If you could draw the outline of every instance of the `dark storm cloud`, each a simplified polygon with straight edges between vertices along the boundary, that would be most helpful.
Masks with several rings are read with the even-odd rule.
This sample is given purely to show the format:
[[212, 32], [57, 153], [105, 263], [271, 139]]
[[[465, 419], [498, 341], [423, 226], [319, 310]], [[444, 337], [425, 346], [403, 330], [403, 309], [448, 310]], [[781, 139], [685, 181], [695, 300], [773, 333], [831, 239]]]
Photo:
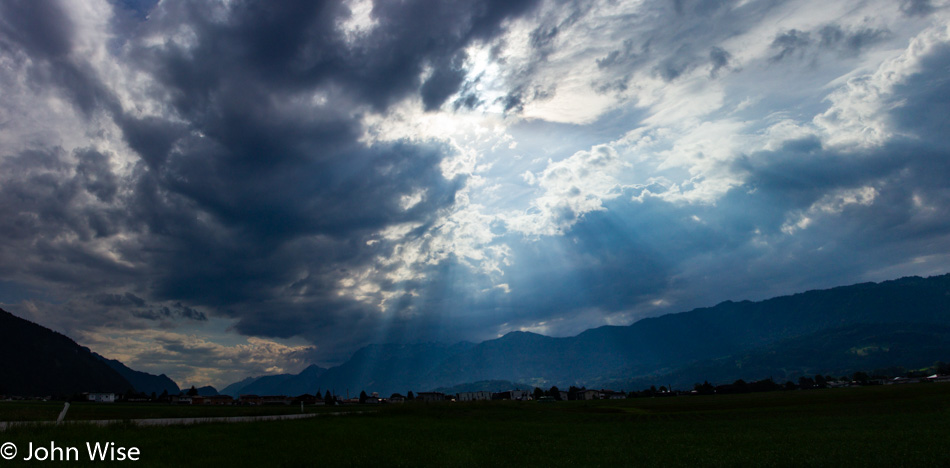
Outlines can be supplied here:
[[145, 307], [145, 300], [131, 293], [127, 292], [123, 294], [114, 294], [104, 293], [93, 295], [90, 299], [96, 304], [109, 307], [123, 306]]
[[712, 64], [711, 76], [715, 77], [721, 69], [727, 68], [732, 58], [731, 54], [727, 51], [719, 47], [712, 47], [709, 52], [709, 59]]
[[[946, 72], [950, 66], [950, 46], [941, 43], [931, 54], [923, 58], [920, 71], [912, 75], [895, 87], [894, 93], [896, 97], [891, 100], [893, 108], [890, 113], [893, 120], [903, 132], [916, 136], [920, 144], [934, 147], [943, 151], [950, 151], [950, 141], [944, 137], [950, 133], [950, 122], [945, 111], [950, 103], [950, 82], [946, 78]], [[939, 166], [938, 160], [933, 163]]]
[[794, 58], [800, 59], [812, 56], [821, 50], [830, 51], [835, 51], [844, 56], [857, 56], [864, 50], [873, 45], [889, 38], [891, 34], [887, 29], [861, 28], [852, 31], [835, 24], [828, 24], [813, 31], [788, 30], [777, 35], [769, 47], [774, 51], [770, 61], [774, 63]]
[[794, 56], [801, 57], [806, 49], [811, 45], [812, 41], [809, 33], [797, 30], [797, 28], [778, 34], [769, 47], [777, 52], [769, 59], [773, 62], [778, 62]]
[[95, 306], [100, 306], [112, 309], [117, 308], [127, 310], [132, 316], [152, 321], [169, 320], [184, 320], [207, 321], [205, 313], [178, 302], [170, 305], [150, 304], [144, 299], [128, 291], [122, 294], [110, 293], [101, 293], [89, 296], [88, 301]]
[[889, 31], [885, 29], [880, 29], [864, 28], [854, 31], [847, 31], [837, 25], [832, 24], [823, 27], [818, 31], [820, 38], [819, 46], [823, 48], [832, 49], [836, 49], [847, 55], [856, 55], [869, 46], [887, 39], [890, 35]]
[[[119, 183], [107, 164], [107, 155], [88, 149], [77, 150], [71, 157], [59, 147], [48, 150], [28, 150], [16, 155], [7, 155], [0, 164], [0, 213], [2, 213], [0, 238], [6, 239], [5, 246], [1, 251], [14, 258], [18, 249], [23, 249], [21, 261], [8, 263], [24, 269], [45, 267], [24, 262], [31, 246], [35, 247], [32, 253], [56, 256], [67, 254], [67, 245], [75, 246], [91, 239], [106, 236], [121, 229], [123, 215], [114, 207], [90, 206], [90, 199], [108, 202], [114, 201]], [[76, 236], [76, 241], [65, 240], [69, 236]], [[69, 255], [82, 255], [79, 251]]]
[[28, 70], [30, 85], [38, 89], [48, 85], [56, 87], [75, 103], [80, 110], [88, 115], [100, 107], [116, 108], [115, 99], [102, 83], [94, 77], [89, 65], [77, 60], [70, 55], [74, 48], [76, 28], [73, 22], [64, 11], [62, 5], [54, 0], [22, 1], [13, 0], [0, 5], [0, 49], [20, 61], [28, 60]]
[[[5, 2], [1, 7], [0, 44], [7, 53], [31, 58], [30, 73], [35, 86], [53, 86], [88, 116], [99, 113], [111, 116], [128, 144], [142, 159], [121, 179], [110, 166], [110, 156], [88, 149], [69, 154], [57, 149], [31, 151], [3, 159], [6, 178], [0, 188], [3, 238], [20, 240], [3, 248], [5, 261], [16, 257], [24, 274], [74, 291], [128, 285], [140, 295], [103, 293], [71, 304], [66, 314], [94, 316], [107, 308], [116, 325], [124, 305], [135, 318], [150, 320], [207, 320], [197, 305], [238, 320], [236, 330], [253, 336], [304, 336], [331, 344], [344, 339], [366, 340], [367, 332], [343, 328], [373, 326], [366, 305], [336, 296], [336, 284], [344, 274], [388, 252], [385, 243], [373, 247], [365, 242], [381, 228], [407, 222], [428, 222], [453, 203], [463, 178], [445, 179], [439, 164], [455, 151], [440, 143], [396, 142], [367, 146], [359, 141], [362, 136], [361, 111], [380, 110], [410, 95], [419, 95], [427, 109], [435, 109], [462, 87], [464, 48], [474, 41], [491, 41], [506, 20], [528, 12], [536, 1], [377, 2], [371, 15], [376, 25], [368, 32], [348, 37], [337, 25], [351, 14], [342, 2], [233, 2], [224, 21], [209, 19], [206, 4], [198, 2], [119, 2], [115, 26], [124, 35], [114, 41], [113, 52], [156, 80], [145, 94], [165, 101], [163, 114], [130, 114], [89, 66], [70, 54], [77, 32], [58, 4], [51, 2]], [[88, 241], [120, 233], [132, 240], [113, 246], [130, 266], [105, 259]], [[185, 27], [193, 35], [187, 46], [170, 40], [157, 45], [144, 38], [177, 33]], [[317, 111], [307, 100], [321, 92], [328, 102]], [[75, 317], [75, 327], [88, 327], [89, 321]], [[418, 197], [418, 204], [403, 205], [405, 197]], [[423, 82], [424, 68], [432, 67], [433, 73]]]
[[109, 166], [109, 158], [105, 155], [99, 152], [87, 149], [77, 153], [77, 157], [79, 161], [76, 168], [77, 175], [85, 189], [90, 193], [94, 195], [102, 202], [110, 202], [114, 199], [118, 189], [118, 182], [117, 178]]
[[[478, 2], [454, 1], [380, 2], [374, 5], [372, 16], [377, 22], [370, 33], [350, 43], [335, 25], [351, 13], [339, 2], [298, 1], [264, 5], [253, 2], [236, 2], [226, 25], [207, 22], [202, 6], [187, 4], [168, 6], [166, 11], [151, 15], [160, 28], [171, 28], [183, 21], [194, 27], [198, 43], [188, 51], [173, 46], [160, 51], [140, 49], [143, 63], [157, 63], [155, 72], [171, 87], [179, 92], [178, 107], [182, 112], [201, 111], [215, 93], [227, 90], [227, 86], [249, 86], [267, 84], [266, 92], [299, 90], [319, 84], [334, 83], [360, 101], [381, 108], [419, 89], [422, 69], [427, 64], [436, 68], [436, 75], [458, 68], [458, 52], [472, 41], [488, 40], [500, 31], [502, 21], [530, 10], [535, 1], [502, 1], [487, 0]], [[443, 80], [439, 95], [446, 94], [456, 80]]]
[[423, 84], [420, 91], [424, 106], [427, 111], [436, 110], [449, 96], [454, 95], [464, 80], [465, 72], [462, 66], [465, 56], [462, 54], [452, 59], [450, 64], [438, 66], [434, 72]]
[[72, 48], [73, 23], [63, 11], [59, 3], [53, 0], [11, 0], [0, 5], [0, 42], [5, 50], [16, 52], [21, 49], [29, 57], [59, 58], [68, 54]]
[[624, 40], [621, 48], [612, 51], [605, 56], [595, 60], [598, 68], [605, 69], [617, 65], [622, 65], [634, 63], [639, 58], [649, 50], [649, 43], [645, 43], [635, 50], [634, 41], [630, 39]]
[[930, 0], [901, 0], [900, 5], [900, 9], [906, 16], [926, 16], [933, 12], [935, 9]]

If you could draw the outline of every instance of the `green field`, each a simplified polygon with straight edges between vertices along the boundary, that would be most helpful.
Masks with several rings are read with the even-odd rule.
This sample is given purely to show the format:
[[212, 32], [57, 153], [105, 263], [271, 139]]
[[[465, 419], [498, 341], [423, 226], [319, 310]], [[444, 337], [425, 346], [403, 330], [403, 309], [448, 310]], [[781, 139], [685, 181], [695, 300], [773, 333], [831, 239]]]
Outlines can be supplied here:
[[[78, 446], [97, 441], [137, 447], [143, 452], [138, 465], [273, 466], [756, 466], [945, 466], [950, 438], [950, 384], [918, 384], [913, 385], [782, 392], [736, 395], [654, 398], [588, 402], [494, 402], [390, 405], [373, 412], [290, 421], [160, 427], [66, 425], [59, 427], [14, 427], [0, 434], [0, 442], [12, 441], [24, 450], [30, 441], [38, 445]], [[223, 408], [236, 414], [244, 408]]]

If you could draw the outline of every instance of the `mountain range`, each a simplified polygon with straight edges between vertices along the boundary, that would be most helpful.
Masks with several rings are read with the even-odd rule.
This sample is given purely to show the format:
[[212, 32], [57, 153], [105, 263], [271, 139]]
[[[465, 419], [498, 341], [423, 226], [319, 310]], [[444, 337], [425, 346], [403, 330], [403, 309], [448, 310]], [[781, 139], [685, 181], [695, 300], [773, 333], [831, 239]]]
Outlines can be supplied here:
[[134, 370], [128, 367], [119, 361], [108, 359], [96, 353], [91, 353], [96, 357], [118, 373], [129, 382], [136, 391], [148, 394], [154, 393], [159, 396], [164, 392], [173, 395], [179, 394], [181, 390], [176, 383], [164, 374], [158, 376]]
[[295, 396], [305, 394], [312, 394], [318, 390], [318, 379], [327, 369], [315, 365], [311, 365], [298, 374], [283, 374], [253, 377], [247, 378], [239, 382], [234, 383], [220, 390], [220, 394], [236, 397], [249, 394], [264, 395], [290, 395]]
[[[478, 388], [499, 385], [499, 381], [516, 382], [515, 386], [566, 387], [570, 385], [630, 390], [663, 384], [685, 389], [697, 382], [727, 383], [737, 379], [753, 380], [770, 377], [780, 381], [816, 374], [846, 375], [859, 370], [926, 367], [938, 360], [950, 360], [950, 274], [928, 278], [910, 277], [879, 283], [866, 283], [808, 292], [760, 301], [724, 302], [715, 306], [640, 320], [628, 326], [606, 326], [588, 330], [572, 337], [555, 338], [527, 332], [511, 332], [499, 338], [478, 343], [373, 344], [359, 349], [346, 362], [328, 369], [313, 365], [299, 373], [251, 377], [223, 388], [221, 394], [296, 395], [329, 391], [339, 395], [355, 395], [364, 390], [384, 395], [436, 389]], [[0, 394], [25, 395], [66, 395], [94, 391], [178, 393], [179, 386], [165, 375], [153, 376], [98, 355], [58, 333], [0, 310]], [[202, 393], [213, 394], [214, 388], [202, 388]]]
[[[371, 345], [358, 350], [346, 363], [309, 375], [307, 393], [326, 388], [338, 394], [377, 391], [383, 394], [451, 387], [475, 381], [504, 380], [542, 387], [569, 385], [634, 389], [655, 384], [672, 384], [682, 389], [700, 381], [729, 382], [739, 378], [750, 380], [771, 377], [779, 381], [816, 373], [840, 375], [883, 368], [925, 366], [950, 355], [950, 274], [928, 278], [910, 277], [879, 283], [865, 283], [779, 297], [762, 301], [723, 302], [715, 306], [641, 320], [629, 326], [606, 326], [588, 330], [572, 337], [555, 338], [527, 332], [515, 332], [477, 344], [463, 342], [452, 345], [435, 343]], [[276, 378], [267, 393], [285, 393]], [[288, 382], [293, 376], [275, 376]]]
[[0, 394], [5, 395], [36, 396], [69, 396], [84, 392], [112, 392], [123, 393], [133, 388], [131, 383], [88, 349], [80, 346], [66, 336], [13, 315], [0, 309]]

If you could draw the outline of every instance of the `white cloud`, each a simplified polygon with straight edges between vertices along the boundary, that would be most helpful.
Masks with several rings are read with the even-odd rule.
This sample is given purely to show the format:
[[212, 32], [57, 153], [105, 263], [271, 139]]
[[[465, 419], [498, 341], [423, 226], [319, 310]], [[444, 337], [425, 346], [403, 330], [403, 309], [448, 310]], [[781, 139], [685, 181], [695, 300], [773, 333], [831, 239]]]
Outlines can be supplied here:
[[902, 83], [911, 75], [919, 71], [922, 59], [932, 53], [935, 47], [947, 44], [950, 39], [950, 27], [944, 24], [923, 31], [912, 39], [905, 50], [883, 62], [873, 73], [849, 78], [845, 83], [827, 97], [831, 104], [829, 109], [814, 119], [815, 123], [822, 131], [828, 144], [842, 149], [859, 149], [878, 146], [892, 137], [894, 132], [888, 120], [889, 111], [894, 107], [900, 105], [900, 101], [893, 96], [894, 87]]
[[541, 193], [532, 200], [530, 209], [523, 213], [507, 213], [501, 216], [509, 229], [529, 235], [556, 235], [578, 222], [587, 212], [604, 210], [603, 201], [619, 197], [623, 189], [616, 177], [623, 168], [629, 166], [620, 157], [614, 148], [604, 145], [598, 145], [587, 151], [581, 151], [562, 161], [552, 162], [539, 174], [527, 173], [523, 175], [525, 181], [539, 187]]
[[849, 205], [870, 206], [878, 196], [878, 192], [874, 187], [866, 186], [861, 188], [840, 190], [827, 194], [813, 204], [807, 209], [790, 214], [789, 220], [785, 222], [781, 228], [782, 232], [789, 235], [808, 228], [820, 217], [825, 217], [842, 213]]
[[362, 36], [369, 34], [378, 23], [378, 20], [372, 16], [373, 3], [372, 0], [351, 0], [345, 3], [351, 13], [349, 17], [342, 21], [338, 26], [345, 34], [351, 42], [355, 42]]

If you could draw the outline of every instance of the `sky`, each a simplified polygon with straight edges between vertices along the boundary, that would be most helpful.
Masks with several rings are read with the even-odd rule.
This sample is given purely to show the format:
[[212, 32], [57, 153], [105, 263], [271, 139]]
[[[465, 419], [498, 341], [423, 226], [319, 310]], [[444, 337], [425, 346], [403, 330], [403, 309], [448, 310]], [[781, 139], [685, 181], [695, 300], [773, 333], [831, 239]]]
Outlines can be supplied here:
[[812, 289], [950, 272], [950, 4], [945, 0], [569, 0], [104, 1], [10, 0], [0, 4], [0, 306], [139, 370], [167, 374], [182, 385], [224, 385], [251, 375], [297, 372], [309, 364], [335, 365], [366, 344], [489, 340], [518, 329], [557, 337], [732, 300], [755, 300]]

